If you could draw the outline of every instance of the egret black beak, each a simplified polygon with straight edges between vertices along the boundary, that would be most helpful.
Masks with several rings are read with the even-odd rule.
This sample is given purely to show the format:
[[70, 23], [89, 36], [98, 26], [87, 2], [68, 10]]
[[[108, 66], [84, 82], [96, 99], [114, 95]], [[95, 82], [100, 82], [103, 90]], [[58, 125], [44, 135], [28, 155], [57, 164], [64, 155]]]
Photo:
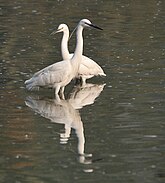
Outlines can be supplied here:
[[86, 24], [91, 27], [101, 30], [103, 30], [103, 29], [93, 24], [89, 24], [85, 22], [85, 24]]

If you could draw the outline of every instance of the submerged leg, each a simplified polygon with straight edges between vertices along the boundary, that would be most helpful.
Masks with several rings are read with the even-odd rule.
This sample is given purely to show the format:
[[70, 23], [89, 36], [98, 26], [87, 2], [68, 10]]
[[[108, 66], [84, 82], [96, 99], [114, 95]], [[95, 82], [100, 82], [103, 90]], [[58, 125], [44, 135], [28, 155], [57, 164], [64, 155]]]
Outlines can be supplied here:
[[65, 86], [61, 87], [60, 93], [64, 93], [64, 91], [65, 87], [63, 87]]
[[64, 101], [65, 99], [64, 91], [65, 87], [63, 86], [60, 91], [61, 97]]
[[57, 96], [59, 92], [60, 88], [59, 84], [56, 88], [55, 86], [55, 96]]
[[60, 102], [61, 100], [58, 94], [56, 94], [55, 97], [56, 101]]

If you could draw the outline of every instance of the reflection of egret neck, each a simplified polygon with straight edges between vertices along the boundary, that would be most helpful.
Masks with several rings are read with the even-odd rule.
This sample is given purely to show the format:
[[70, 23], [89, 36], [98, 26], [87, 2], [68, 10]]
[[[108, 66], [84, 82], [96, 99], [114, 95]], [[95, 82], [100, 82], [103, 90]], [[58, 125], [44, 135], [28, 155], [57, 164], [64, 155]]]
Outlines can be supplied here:
[[74, 129], [78, 139], [78, 154], [83, 155], [84, 153], [84, 149], [85, 141], [84, 132], [83, 123], [82, 123], [80, 115], [78, 111], [74, 109], [74, 113], [72, 113], [74, 117], [74, 120], [70, 123], [65, 123], [65, 133], [61, 134], [60, 135], [61, 139], [60, 139], [62, 143], [67, 143], [68, 139], [70, 136], [71, 129]]
[[81, 117], [79, 121], [77, 121], [78, 125], [78, 128], [75, 128], [75, 132], [77, 136], [78, 140], [78, 154], [83, 155], [84, 153], [84, 146], [85, 142], [84, 131], [83, 124], [81, 120]]
[[69, 136], [70, 138], [71, 129], [74, 129], [78, 139], [78, 153], [82, 155], [83, 153], [84, 155], [84, 145], [85, 141], [84, 134], [83, 124], [78, 110], [74, 109], [72, 105], [66, 100], [62, 100], [57, 96], [55, 100], [37, 100], [30, 97], [28, 97], [25, 103], [28, 106], [45, 118], [49, 119], [53, 122], [60, 124], [64, 124], [65, 126], [65, 133], [61, 134], [60, 135], [60, 142], [66, 144], [68, 140]]
[[[87, 157], [87, 153], [86, 155], [84, 151], [85, 141], [84, 130], [82, 120], [81, 122], [81, 117], [78, 110], [76, 109], [79, 109], [87, 105], [93, 104], [95, 100], [100, 94], [104, 87], [104, 85], [98, 85], [88, 84], [84, 87], [78, 87], [74, 89], [74, 90], [68, 99], [69, 100], [61, 100], [59, 96], [56, 96], [56, 99], [52, 99], [52, 100], [48, 99], [44, 100], [35, 99], [29, 96], [25, 102], [27, 106], [31, 108], [42, 116], [48, 119], [52, 122], [59, 124], [64, 124], [65, 126], [65, 133], [61, 134], [61, 138], [60, 141], [63, 137], [63, 142], [66, 144], [68, 140], [69, 136], [70, 138], [71, 129], [74, 129], [78, 139], [78, 154], [81, 155], [80, 158], [80, 162], [85, 163], [86, 163], [85, 157]], [[93, 155], [89, 154], [88, 156], [89, 158]]]

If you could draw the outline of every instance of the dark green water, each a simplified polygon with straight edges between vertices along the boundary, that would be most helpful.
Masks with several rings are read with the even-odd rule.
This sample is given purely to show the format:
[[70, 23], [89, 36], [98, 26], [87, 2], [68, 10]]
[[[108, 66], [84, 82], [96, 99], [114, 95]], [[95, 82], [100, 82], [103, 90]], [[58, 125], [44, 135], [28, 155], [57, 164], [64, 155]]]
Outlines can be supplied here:
[[[11, 1], [1, 1], [0, 8], [1, 21], [0, 36], [1, 45], [0, 76], [0, 183], [22, 183], [26, 182], [33, 183], [53, 183], [57, 182], [76, 183], [90, 182], [97, 183], [103, 182], [128, 183], [163, 183], [165, 179], [165, 146], [164, 142], [165, 134], [165, 38], [164, 20], [165, 16], [164, 10], [165, 6], [163, 0], [130, 1], [113, 0], [57, 1], [50, 0], [44, 1], [25, 1], [19, 0]], [[98, 62], [108, 76], [103, 78], [93, 78], [88, 81], [89, 85], [85, 88], [79, 88], [73, 87], [73, 83], [67, 86], [65, 93], [67, 100], [59, 101], [54, 99], [52, 90], [42, 90], [38, 92], [29, 92], [25, 90], [24, 81], [37, 71], [53, 63], [61, 60], [60, 49], [61, 35], [49, 36], [53, 29], [58, 27], [59, 23], [67, 23], [72, 31], [81, 18], [87, 18], [105, 30], [101, 31], [84, 29], [84, 54]], [[75, 37], [74, 35], [69, 44], [72, 53], [75, 47]], [[86, 156], [79, 156], [83, 151]]]

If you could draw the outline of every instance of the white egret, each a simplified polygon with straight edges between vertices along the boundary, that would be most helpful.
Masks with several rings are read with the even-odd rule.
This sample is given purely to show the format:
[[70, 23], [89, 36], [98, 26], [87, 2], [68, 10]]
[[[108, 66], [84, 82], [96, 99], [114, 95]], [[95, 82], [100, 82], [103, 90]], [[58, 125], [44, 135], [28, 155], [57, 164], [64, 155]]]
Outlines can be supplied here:
[[93, 27], [102, 30], [102, 29], [94, 25], [87, 19], [83, 19], [78, 23], [77, 27], [76, 36], [77, 41], [75, 51], [73, 57], [70, 59], [64, 60], [60, 62], [55, 63], [35, 73], [31, 79], [25, 81], [26, 88], [29, 90], [38, 89], [40, 88], [38, 87], [51, 87], [55, 89], [55, 93], [57, 96], [61, 88], [61, 93], [63, 94], [65, 86], [70, 83], [71, 80], [76, 77], [82, 58], [83, 46], [83, 38], [82, 34], [83, 28], [88, 27]]
[[[101, 67], [94, 61], [86, 56], [83, 55], [78, 72], [78, 75], [75, 77], [82, 80], [82, 84], [84, 84], [86, 83], [86, 79], [92, 78], [94, 76], [98, 76], [98, 75], [102, 76], [106, 76], [106, 75]], [[70, 54], [68, 48], [69, 33], [69, 29], [67, 25], [65, 24], [60, 24], [57, 30], [57, 31], [52, 32], [51, 34], [55, 34], [61, 32], [63, 32], [63, 35], [61, 43], [61, 51], [62, 57], [64, 60], [71, 59], [73, 55], [73, 53]]]

